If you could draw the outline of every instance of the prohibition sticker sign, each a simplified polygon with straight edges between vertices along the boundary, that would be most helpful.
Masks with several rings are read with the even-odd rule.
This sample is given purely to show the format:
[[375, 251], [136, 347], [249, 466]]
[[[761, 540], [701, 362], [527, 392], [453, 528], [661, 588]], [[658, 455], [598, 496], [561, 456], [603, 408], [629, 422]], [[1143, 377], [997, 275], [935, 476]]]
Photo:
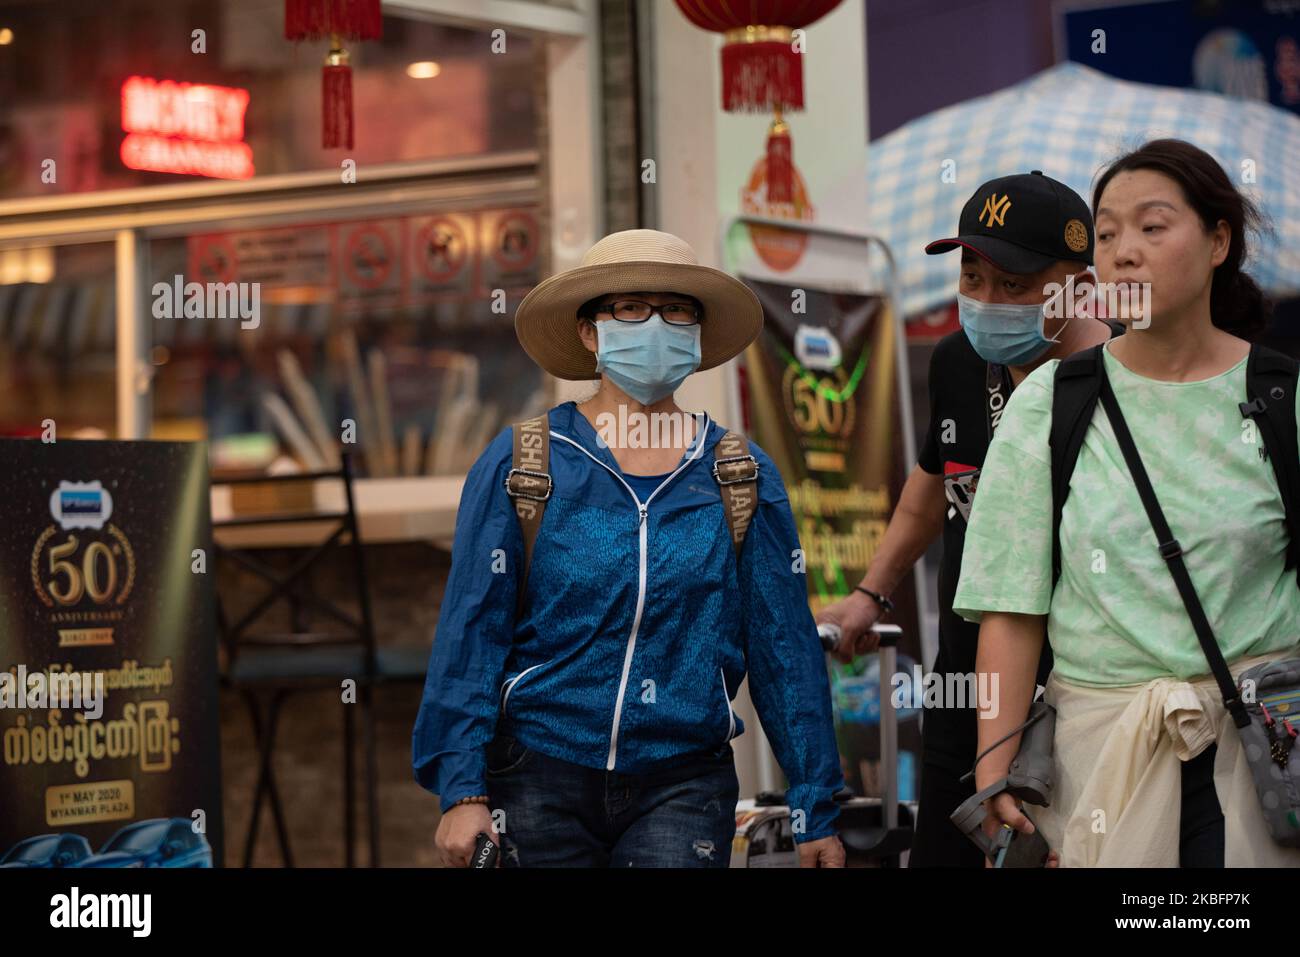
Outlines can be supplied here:
[[190, 271], [194, 281], [227, 283], [235, 281], [237, 270], [237, 254], [233, 243], [224, 235], [196, 237], [193, 239], [190, 251]]
[[376, 289], [383, 285], [392, 272], [395, 251], [388, 235], [376, 225], [367, 225], [358, 228], [349, 235], [346, 245], [343, 265], [348, 278], [361, 289]]
[[493, 258], [503, 270], [511, 272], [525, 269], [536, 260], [538, 252], [538, 222], [532, 215], [524, 212], [512, 212], [502, 217], [497, 223], [495, 240], [492, 251]]
[[416, 262], [422, 274], [432, 283], [443, 284], [451, 282], [463, 269], [466, 264], [468, 253], [468, 245], [463, 229], [454, 220], [439, 218], [431, 221], [419, 230], [416, 241]]

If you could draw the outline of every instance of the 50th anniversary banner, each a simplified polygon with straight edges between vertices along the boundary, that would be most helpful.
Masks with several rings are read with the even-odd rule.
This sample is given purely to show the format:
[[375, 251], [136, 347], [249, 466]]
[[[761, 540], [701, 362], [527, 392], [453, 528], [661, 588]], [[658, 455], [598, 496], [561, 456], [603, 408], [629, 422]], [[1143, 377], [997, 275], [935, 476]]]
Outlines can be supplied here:
[[0, 667], [0, 867], [209, 866], [220, 863], [222, 843], [219, 774], [219, 733], [206, 446], [202, 443], [0, 439]]
[[[906, 426], [898, 396], [897, 331], [886, 296], [837, 292], [745, 277], [765, 309], [764, 330], [744, 355], [754, 438], [775, 462], [784, 479], [805, 557], [810, 604], [814, 612], [848, 594], [863, 577], [886, 528], [911, 464], [905, 460], [903, 436]], [[879, 726], [882, 703], [892, 691], [892, 675], [879, 675], [877, 655], [861, 656], [853, 665], [832, 665], [830, 679], [845, 780], [860, 793], [878, 794]], [[921, 657], [917, 596], [910, 574], [893, 593], [897, 609], [889, 620], [903, 627], [897, 667], [906, 674]], [[899, 708], [900, 797], [905, 800], [914, 798], [920, 737], [915, 708]], [[801, 300], [803, 308], [794, 312], [790, 303]]]

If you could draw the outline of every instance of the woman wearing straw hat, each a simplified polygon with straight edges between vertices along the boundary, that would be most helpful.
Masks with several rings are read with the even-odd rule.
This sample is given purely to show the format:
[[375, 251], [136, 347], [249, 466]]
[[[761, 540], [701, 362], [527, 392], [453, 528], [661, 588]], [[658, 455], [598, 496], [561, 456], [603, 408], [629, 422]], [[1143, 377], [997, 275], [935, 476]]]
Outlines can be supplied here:
[[739, 788], [730, 741], [745, 730], [730, 702], [747, 673], [758, 716], [788, 780], [792, 827], [802, 866], [842, 866], [844, 854], [834, 829], [834, 793], [842, 788], [824, 660], [807, 599], [802, 554], [782, 479], [764, 452], [699, 413], [685, 414], [672, 395], [691, 371], [715, 367], [740, 353], [760, 332], [763, 312], [753, 292], [726, 273], [699, 265], [692, 248], [673, 235], [641, 228], [608, 235], [589, 250], [580, 266], [542, 282], [520, 303], [514, 324], [522, 346], [543, 369], [562, 379], [600, 381], [595, 395], [498, 434], [467, 475], [457, 517], [452, 565], [413, 739], [413, 765], [418, 783], [440, 796], [439, 855], [446, 866], [468, 866], [479, 834], [496, 834], [507, 866], [729, 866]]

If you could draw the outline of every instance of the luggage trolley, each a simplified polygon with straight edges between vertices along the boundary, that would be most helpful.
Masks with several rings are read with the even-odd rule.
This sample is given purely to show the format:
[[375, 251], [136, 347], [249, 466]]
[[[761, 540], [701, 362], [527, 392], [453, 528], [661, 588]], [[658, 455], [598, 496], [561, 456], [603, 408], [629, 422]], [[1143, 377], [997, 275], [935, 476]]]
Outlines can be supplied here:
[[[881, 798], [859, 797], [846, 788], [834, 795], [840, 811], [835, 824], [845, 850], [847, 867], [900, 867], [902, 854], [911, 848], [915, 819], [914, 803], [898, 801], [897, 747], [897, 716], [890, 696], [885, 693], [887, 677], [894, 673], [901, 628], [895, 624], [875, 625], [872, 630], [879, 636], [881, 687]], [[753, 799], [737, 802], [737, 829], [733, 842], [731, 864], [733, 868], [798, 866], [798, 853], [791, 828], [790, 811], [779, 792], [762, 791]], [[839, 639], [839, 628], [825, 623], [817, 629], [825, 651], [833, 651]]]

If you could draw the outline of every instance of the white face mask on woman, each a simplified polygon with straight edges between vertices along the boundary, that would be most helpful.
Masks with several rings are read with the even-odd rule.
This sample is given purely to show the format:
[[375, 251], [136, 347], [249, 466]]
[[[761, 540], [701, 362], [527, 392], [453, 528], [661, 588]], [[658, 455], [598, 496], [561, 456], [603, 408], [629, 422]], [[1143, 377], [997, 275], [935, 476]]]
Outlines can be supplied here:
[[676, 325], [665, 322], [659, 312], [653, 312], [644, 322], [630, 323], [611, 319], [595, 323], [598, 342], [596, 371], [604, 373], [623, 391], [644, 405], [648, 405], [674, 392], [687, 377], [698, 368], [701, 361], [700, 324]]

